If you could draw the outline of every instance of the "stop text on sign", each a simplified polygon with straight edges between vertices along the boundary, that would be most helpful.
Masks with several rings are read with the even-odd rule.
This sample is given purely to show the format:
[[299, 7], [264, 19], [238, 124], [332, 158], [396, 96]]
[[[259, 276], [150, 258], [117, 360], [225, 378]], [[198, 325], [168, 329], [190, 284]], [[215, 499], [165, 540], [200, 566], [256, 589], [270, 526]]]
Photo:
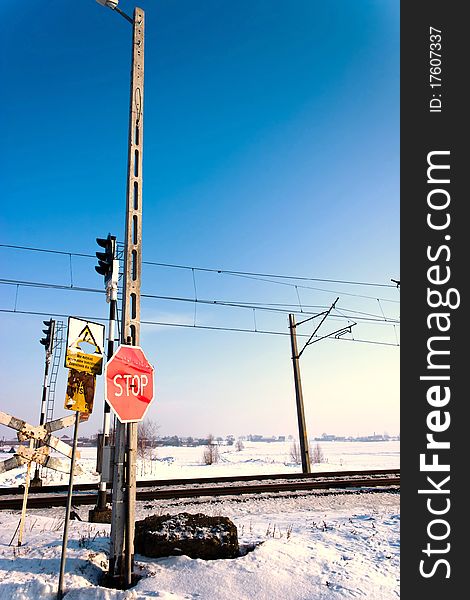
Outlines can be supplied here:
[[154, 397], [154, 367], [150, 364], [141, 348], [137, 346], [121, 345], [108, 362], [105, 371], [105, 398], [121, 423], [137, 422], [142, 420]]
[[121, 397], [125, 393], [126, 397], [132, 395], [136, 397], [144, 395], [145, 389], [148, 385], [149, 381], [147, 374], [138, 375], [122, 374], [118, 374], [113, 377], [113, 382], [117, 388], [114, 394], [117, 397]]

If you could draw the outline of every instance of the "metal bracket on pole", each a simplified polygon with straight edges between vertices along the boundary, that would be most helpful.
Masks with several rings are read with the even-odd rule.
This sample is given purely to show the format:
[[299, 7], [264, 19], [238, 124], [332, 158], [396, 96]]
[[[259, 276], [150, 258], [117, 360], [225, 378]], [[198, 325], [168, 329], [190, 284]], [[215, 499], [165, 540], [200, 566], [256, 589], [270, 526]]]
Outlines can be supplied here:
[[352, 327], [358, 324], [354, 322], [349, 325], [339, 329], [333, 332], [331, 332], [323, 336], [317, 338], [311, 341], [310, 341], [308, 345], [310, 345], [317, 342], [327, 338], [332, 338], [333, 336], [336, 340], [340, 338], [347, 333], [352, 333]]
[[[340, 298], [338, 296], [336, 299], [328, 310], [323, 313], [319, 313], [324, 316], [323, 317], [311, 335], [298, 355], [298, 359], [300, 357], [308, 345], [312, 343], [312, 340], [319, 329], [330, 313], [335, 307], [337, 302]], [[298, 324], [301, 324], [307, 321], [308, 320], [306, 320]], [[316, 315], [319, 316], [321, 315]]]

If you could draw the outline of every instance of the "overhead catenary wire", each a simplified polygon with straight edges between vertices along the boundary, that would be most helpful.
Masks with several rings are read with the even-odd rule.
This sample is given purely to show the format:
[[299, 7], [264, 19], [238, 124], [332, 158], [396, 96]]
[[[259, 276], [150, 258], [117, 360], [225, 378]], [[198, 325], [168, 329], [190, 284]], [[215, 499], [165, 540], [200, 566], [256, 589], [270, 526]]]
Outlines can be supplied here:
[[18, 299], [19, 289], [19, 284], [17, 284], [16, 287], [15, 297], [14, 306], [15, 312], [17, 308]]
[[236, 275], [247, 275], [259, 277], [263, 277], [298, 280], [303, 281], [314, 281], [330, 283], [365, 286], [391, 288], [396, 288], [395, 285], [370, 282], [357, 281], [326, 278], [320, 278], [301, 276], [261, 273], [246, 271], [241, 271], [213, 268], [194, 267], [185, 265], [179, 265], [168, 263], [163, 263], [152, 261], [142, 261], [146, 264], [162, 267], [184, 269], [195, 269], [199, 271], [212, 272], [221, 274]]
[[381, 303], [379, 299], [377, 299], [378, 304], [381, 311], [382, 315], [384, 319], [385, 320], [387, 321], [388, 319], [386, 317], [382, 307]]
[[[285, 279], [299, 281], [311, 281], [349, 285], [376, 287], [397, 289], [395, 285], [382, 283], [326, 278], [299, 276], [279, 274], [259, 273], [258, 272], [231, 270], [219, 268], [200, 267], [152, 261], [142, 261], [142, 264], [151, 265], [166, 268], [182, 269], [245, 277], [261, 278], [262, 282], [265, 278], [271, 278], [264, 281], [272, 283], [277, 283], [273, 279]], [[91, 254], [63, 251], [18, 245], [6, 244], [0, 244], [0, 247], [14, 249], [48, 253], [60, 255], [66, 255], [96, 259], [95, 255]], [[295, 288], [295, 283], [283, 282], [285, 285], [289, 285]], [[307, 286], [299, 286], [308, 289], [319, 289]], [[394, 300], [384, 298], [385, 301], [398, 302]], [[362, 296], [358, 294], [359, 297], [374, 298], [370, 296]], [[318, 291], [330, 291], [332, 290], [320, 290]]]
[[72, 255], [73, 254], [69, 253], [69, 259], [70, 277], [70, 286], [73, 287], [73, 274], [72, 259]]
[[[282, 313], [296, 312], [291, 303], [275, 303], [248, 301], [247, 302], [239, 301], [207, 300], [200, 300], [196, 299], [197, 302], [245, 308], [249, 308], [254, 307], [266, 310], [278, 307], [285, 307], [285, 311], [277, 311]], [[101, 289], [61, 284], [57, 284], [6, 279], [0, 279], [0, 284], [5, 285], [15, 285], [29, 287], [39, 287], [97, 293], [106, 293]], [[360, 315], [371, 318], [370, 320], [397, 322], [399, 321], [390, 318], [382, 319], [380, 315], [359, 310], [342, 307], [343, 311], [353, 313], [356, 319]], [[143, 294], [144, 297], [166, 300], [190, 301], [194, 301], [193, 299], [159, 295], [153, 294]], [[308, 312], [302, 309], [321, 309], [327, 307], [323, 305], [304, 305], [299, 305], [300, 313], [313, 314]]]
[[96, 256], [91, 254], [65, 251], [60, 251], [58, 250], [39, 248], [19, 245], [5, 244], [0, 243], [0, 247], [13, 249], [17, 249], [31, 251], [46, 253], [61, 255], [69, 256], [69, 255], [81, 257], [92, 258], [96, 259]]
[[[141, 325], [149, 325], [167, 327], [175, 327], [219, 331], [235, 332], [257, 334], [266, 335], [287, 336], [291, 335], [287, 332], [282, 331], [264, 330], [258, 329], [255, 331], [252, 329], [231, 327], [200, 325], [196, 325], [185, 323], [162, 322], [158, 321], [141, 320]], [[4, 309], [0, 308], [0, 312], [21, 315], [43, 316], [48, 315], [58, 317], [68, 318], [71, 315], [49, 311], [33, 311]], [[374, 340], [357, 339], [352, 339], [341, 337], [338, 338], [325, 336], [332, 340], [338, 340], [376, 345], [395, 347], [399, 347], [399, 344]], [[79, 317], [86, 320], [107, 322], [107, 318], [82, 315]], [[308, 334], [297, 334], [301, 337], [309, 337]]]
[[192, 275], [194, 290], [194, 318], [193, 325], [196, 326], [197, 312], [197, 304], [198, 300], [197, 291], [196, 281], [194, 269], [192, 269]]
[[[216, 306], [221, 306], [245, 309], [253, 309], [284, 314], [289, 314], [289, 312], [300, 312], [303, 314], [316, 314], [309, 311], [304, 310], [298, 311], [287, 305], [285, 309], [279, 308], [274, 306], [248, 302], [237, 302], [222, 300], [213, 300], [197, 298], [185, 297], [158, 295], [142, 293], [140, 297], [144, 298], [155, 299], [167, 301], [175, 301]], [[69, 285], [19, 280], [0, 279], [0, 285], [9, 285], [50, 289], [69, 291], [90, 293], [105, 294], [105, 291], [101, 289], [75, 286]], [[350, 316], [363, 322], [378, 323], [399, 324], [399, 320], [390, 318], [381, 317], [377, 315], [366, 316], [358, 311], [342, 308], [352, 314]]]
[[[226, 274], [232, 275], [238, 277], [280, 285], [312, 290], [317, 291], [338, 294], [367, 299], [376, 300], [376, 296], [372, 296], [368, 295], [342, 291], [338, 293], [338, 290], [320, 288], [312, 286], [302, 285], [295, 285], [295, 284], [283, 281], [278, 281], [270, 279], [263, 277], [234, 273], [226, 272]], [[391, 299], [385, 298], [380, 299], [385, 302], [398, 303], [400, 301]]]
[[[299, 312], [305, 315], [315, 314], [307, 308], [324, 308], [317, 305], [308, 305], [302, 304], [298, 287], [328, 293], [335, 293], [378, 301], [381, 315], [340, 307], [347, 315], [337, 311], [343, 319], [353, 319], [369, 324], [393, 324], [395, 337], [397, 344], [373, 340], [358, 339], [357, 342], [395, 346], [399, 345], [395, 324], [399, 326], [399, 319], [387, 318], [379, 301], [399, 303], [389, 298], [382, 298], [349, 292], [333, 290], [299, 284], [292, 281], [319, 281], [353, 285], [368, 285], [382, 287], [395, 287], [395, 286], [362, 282], [281, 275], [196, 267], [149, 261], [143, 263], [161, 267], [191, 270], [194, 290], [194, 298], [148, 294], [142, 294], [143, 297], [165, 301], [194, 302], [194, 315], [191, 327], [224, 331], [242, 331], [286, 336], [286, 332], [266, 331], [257, 328], [255, 310], [284, 314]], [[272, 284], [284, 285], [295, 289], [298, 302], [298, 308], [294, 303], [240, 302], [221, 300], [211, 300], [198, 298], [195, 272], [205, 272], [230, 275]], [[234, 327], [221, 327], [197, 325], [197, 303], [209, 305], [245, 309], [253, 310], [254, 330]], [[95, 259], [95, 255], [31, 247], [0, 244], [3, 247], [62, 255], [69, 257], [70, 286], [38, 282], [11, 280], [0, 280], [0, 284], [16, 285], [15, 306], [14, 312], [19, 313], [17, 309], [19, 287], [26, 286], [77, 291], [104, 294], [103, 290], [87, 287], [74, 286], [72, 263], [72, 256]], [[181, 327], [190, 327], [184, 323], [150, 322], [142, 321], [145, 323], [166, 326]], [[335, 320], [334, 316], [329, 318]]]
[[301, 301], [300, 296], [298, 289], [298, 287], [296, 284], [295, 289], [297, 296], [299, 304], [300, 310], [300, 312], [303, 312], [303, 309]]

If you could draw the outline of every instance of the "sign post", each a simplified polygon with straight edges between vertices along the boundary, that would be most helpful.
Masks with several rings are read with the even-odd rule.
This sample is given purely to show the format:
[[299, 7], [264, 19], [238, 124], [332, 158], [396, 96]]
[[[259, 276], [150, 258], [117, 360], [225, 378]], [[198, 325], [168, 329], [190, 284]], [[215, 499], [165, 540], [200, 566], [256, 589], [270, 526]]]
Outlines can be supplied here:
[[65, 570], [66, 556], [68, 536], [68, 530], [70, 517], [73, 487], [73, 479], [77, 446], [78, 434], [78, 425], [80, 418], [80, 412], [77, 411], [75, 417], [74, 434], [72, 450], [71, 465], [66, 511], [62, 544], [62, 548], [59, 581], [58, 587], [57, 600], [62, 600], [63, 594], [63, 581]]
[[[25, 520], [26, 516], [27, 502], [29, 490], [31, 469], [32, 465], [32, 460], [27, 465], [26, 475], [25, 479], [23, 500], [21, 517], [20, 520], [18, 539], [17, 544], [19, 548], [22, 544], [23, 536]], [[33, 450], [34, 446], [34, 442], [33, 438], [30, 438], [29, 449]]]
[[[73, 480], [78, 438], [78, 426], [81, 414], [89, 415], [92, 411], [96, 384], [96, 375], [102, 373], [104, 346], [104, 325], [69, 317], [65, 366], [69, 368], [69, 374], [64, 408], [75, 411], [74, 436], [73, 441], [69, 482], [63, 537], [57, 600], [61, 600], [63, 596], [63, 579], [64, 579], [69, 526], [73, 489]], [[86, 352], [84, 345], [95, 349], [91, 352]]]

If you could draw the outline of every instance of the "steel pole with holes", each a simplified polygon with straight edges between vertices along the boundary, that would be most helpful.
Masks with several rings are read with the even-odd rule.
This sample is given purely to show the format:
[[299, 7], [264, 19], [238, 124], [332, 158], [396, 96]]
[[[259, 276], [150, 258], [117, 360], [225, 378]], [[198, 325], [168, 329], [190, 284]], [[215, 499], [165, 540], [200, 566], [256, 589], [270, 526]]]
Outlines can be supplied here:
[[[105, 457], [104, 448], [109, 445], [110, 431], [110, 420], [111, 414], [109, 405], [105, 400], [104, 405], [103, 432], [101, 443], [101, 477], [99, 487], [98, 498], [96, 508], [97, 511], [105, 511], [107, 507], [107, 487], [106, 480], [104, 476], [104, 464]], [[117, 285], [111, 285], [110, 294], [110, 306], [108, 332], [107, 359], [109, 362], [114, 353], [115, 328], [117, 315]]]
[[[125, 239], [121, 342], [138, 346], [140, 338], [140, 310], [142, 223], [142, 174], [143, 128], [144, 56], [144, 11], [140, 8], [135, 8], [133, 16], [133, 33], [129, 125]], [[137, 441], [137, 423], [123, 424], [117, 421], [113, 490], [113, 501], [109, 573], [111, 577], [121, 579], [126, 586], [131, 586], [134, 555], [134, 535], [136, 488], [136, 467], [135, 460]], [[124, 466], [124, 454], [127, 459], [125, 474], [121, 471]], [[123, 446], [127, 435], [127, 447]]]
[[[52, 355], [52, 352], [54, 340], [56, 322], [51, 319], [51, 335], [49, 348], [46, 348], [45, 361], [45, 365], [42, 390], [41, 408], [39, 426], [44, 425], [46, 418], [46, 409], [49, 386], [49, 372]], [[34, 476], [30, 483], [34, 487], [38, 487], [42, 485], [42, 481], [39, 474], [39, 467], [36, 463], [34, 472]], [[39, 447], [38, 443], [35, 447]]]
[[308, 441], [305, 420], [303, 397], [300, 373], [299, 356], [297, 345], [295, 316], [289, 313], [289, 324], [291, 343], [293, 367], [295, 388], [300, 447], [301, 452], [302, 470], [303, 473], [311, 473]]

